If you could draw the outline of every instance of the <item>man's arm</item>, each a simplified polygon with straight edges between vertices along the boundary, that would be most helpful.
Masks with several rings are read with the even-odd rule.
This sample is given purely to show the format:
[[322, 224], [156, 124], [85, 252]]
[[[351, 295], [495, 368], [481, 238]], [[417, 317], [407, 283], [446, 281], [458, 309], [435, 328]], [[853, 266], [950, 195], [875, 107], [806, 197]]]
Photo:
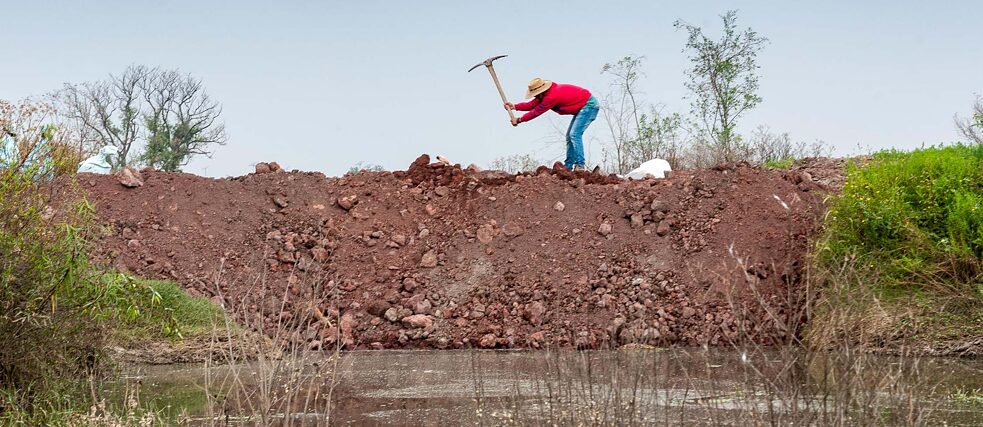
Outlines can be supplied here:
[[[539, 116], [547, 111], [551, 109], [555, 106], [556, 102], [549, 99], [545, 97], [542, 101], [536, 100], [537, 104], [528, 112], [519, 118], [518, 118], [517, 122], [527, 122]], [[516, 109], [518, 109], [519, 105], [516, 105]]]
[[522, 102], [514, 105], [514, 109], [518, 111], [529, 111], [533, 109], [540, 104], [540, 100], [534, 97], [534, 98], [527, 102]]

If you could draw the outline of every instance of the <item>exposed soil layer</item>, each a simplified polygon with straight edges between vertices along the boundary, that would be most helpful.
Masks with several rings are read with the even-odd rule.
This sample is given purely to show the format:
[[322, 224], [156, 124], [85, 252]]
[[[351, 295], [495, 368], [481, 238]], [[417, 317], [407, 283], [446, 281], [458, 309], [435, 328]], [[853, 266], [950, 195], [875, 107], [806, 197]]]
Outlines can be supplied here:
[[78, 181], [94, 203], [105, 233], [94, 257], [101, 262], [145, 277], [177, 280], [192, 294], [211, 297], [247, 325], [272, 335], [284, 330], [294, 331], [281, 337], [309, 348], [364, 348], [565, 347], [596, 348], [634, 343], [652, 345], [722, 345], [739, 338], [767, 344], [781, 340], [800, 312], [785, 302], [788, 287], [798, 286], [808, 242], [822, 212], [823, 186], [805, 170], [782, 171], [727, 164], [708, 170], [674, 173], [666, 180], [626, 181], [589, 172], [542, 167], [534, 173], [514, 175], [444, 165], [422, 156], [404, 172], [364, 172], [334, 179], [317, 173], [271, 171], [224, 180], [186, 174], [143, 171], [143, 186], [125, 189], [114, 176], [79, 174]]

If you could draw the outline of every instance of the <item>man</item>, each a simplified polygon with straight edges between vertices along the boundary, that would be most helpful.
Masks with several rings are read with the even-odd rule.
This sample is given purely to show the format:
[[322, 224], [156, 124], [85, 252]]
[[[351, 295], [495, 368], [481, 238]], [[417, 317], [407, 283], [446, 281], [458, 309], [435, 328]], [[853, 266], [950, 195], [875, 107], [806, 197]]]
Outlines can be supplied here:
[[573, 85], [556, 83], [538, 78], [534, 78], [528, 85], [526, 98], [534, 98], [529, 101], [517, 104], [505, 103], [505, 108], [510, 110], [527, 111], [526, 114], [512, 120], [513, 126], [529, 121], [539, 116], [548, 110], [552, 110], [562, 115], [573, 115], [566, 136], [567, 151], [564, 164], [567, 169], [585, 169], [585, 163], [583, 143], [583, 134], [587, 127], [596, 119], [598, 112], [598, 104], [596, 98], [586, 89]]

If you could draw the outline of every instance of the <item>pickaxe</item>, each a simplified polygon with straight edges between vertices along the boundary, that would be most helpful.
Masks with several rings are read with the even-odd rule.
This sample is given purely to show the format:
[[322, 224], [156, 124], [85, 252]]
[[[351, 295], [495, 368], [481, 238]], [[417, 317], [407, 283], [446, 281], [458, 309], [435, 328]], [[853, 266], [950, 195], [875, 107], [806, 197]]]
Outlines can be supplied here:
[[[495, 84], [502, 99], [503, 103], [508, 103], [508, 101], [501, 86], [493, 67], [492, 62], [495, 60], [506, 57], [508, 55], [501, 55], [497, 56], [491, 57], [477, 64], [467, 71], [470, 72], [482, 65], [486, 66]], [[507, 110], [511, 120], [514, 121], [515, 118], [512, 110]]]

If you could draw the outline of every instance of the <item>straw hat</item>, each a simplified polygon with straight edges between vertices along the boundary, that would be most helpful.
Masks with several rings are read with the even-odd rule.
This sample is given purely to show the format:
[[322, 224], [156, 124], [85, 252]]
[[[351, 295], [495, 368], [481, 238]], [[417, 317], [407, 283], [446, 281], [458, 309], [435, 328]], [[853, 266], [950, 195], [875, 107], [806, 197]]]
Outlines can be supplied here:
[[540, 94], [546, 91], [551, 87], [553, 82], [536, 77], [529, 82], [528, 87], [526, 94], [526, 99], [531, 98]]

